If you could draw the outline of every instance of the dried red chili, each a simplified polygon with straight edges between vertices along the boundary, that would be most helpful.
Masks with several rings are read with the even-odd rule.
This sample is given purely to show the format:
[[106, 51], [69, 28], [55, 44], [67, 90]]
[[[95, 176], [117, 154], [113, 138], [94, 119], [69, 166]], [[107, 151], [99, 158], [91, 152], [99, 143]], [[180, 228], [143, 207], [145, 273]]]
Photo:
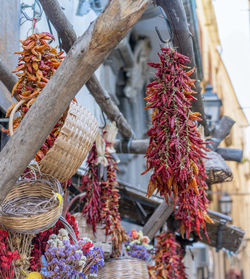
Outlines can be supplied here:
[[185, 271], [185, 267], [183, 261], [183, 253], [182, 249], [180, 245], [175, 238], [175, 234], [170, 232], [166, 232], [168, 233], [163, 233], [157, 236], [157, 244], [155, 247], [155, 251], [153, 257], [154, 265], [148, 267], [150, 279], [186, 279], [188, 278]]
[[11, 251], [8, 244], [8, 235], [7, 231], [1, 230], [0, 231], [0, 278], [4, 278], [13, 279], [14, 277], [14, 264], [15, 260], [19, 259], [20, 257], [17, 251]]
[[84, 206], [82, 212], [86, 217], [87, 223], [92, 225], [93, 231], [96, 232], [96, 224], [100, 224], [103, 223], [105, 227], [106, 235], [112, 235], [113, 252], [116, 257], [120, 254], [122, 242], [127, 241], [127, 236], [120, 222], [119, 205], [119, 200], [120, 196], [116, 187], [118, 183], [116, 178], [117, 164], [113, 158], [109, 151], [112, 143], [108, 142], [105, 136], [106, 132], [104, 132], [103, 137], [105, 144], [105, 156], [107, 163], [106, 169], [107, 171], [107, 178], [99, 179], [98, 174], [98, 169], [97, 150], [95, 144], [89, 154], [87, 162], [89, 169], [87, 174], [82, 177], [82, 181], [80, 189], [87, 193], [83, 200], [84, 202]]
[[168, 202], [168, 198], [173, 195], [175, 216], [181, 223], [181, 232], [183, 236], [189, 237], [191, 231], [195, 229], [199, 236], [201, 227], [206, 232], [206, 228], [205, 221], [212, 222], [207, 213], [208, 199], [207, 201], [205, 190], [207, 186], [205, 182], [206, 176], [205, 168], [202, 159], [206, 157], [206, 142], [203, 141], [196, 127], [196, 121], [200, 120], [200, 114], [191, 111], [191, 100], [196, 99], [191, 95], [197, 93], [193, 90], [195, 81], [188, 77], [193, 73], [194, 69], [186, 71], [189, 58], [171, 49], [162, 48], [159, 54], [160, 63], [149, 63], [150, 66], [156, 69], [155, 80], [147, 85], [147, 105], [144, 109], [153, 108], [152, 119], [152, 126], [147, 133], [150, 139], [146, 154], [147, 162], [145, 173], [150, 170], [154, 170], [149, 182], [147, 196], [150, 197], [156, 189]]
[[[17, 110], [21, 114], [15, 118], [13, 122], [13, 131], [17, 128], [29, 109], [43, 89], [56, 70], [60, 65], [64, 57], [61, 55], [65, 52], [57, 52], [56, 48], [52, 48], [46, 41], [54, 40], [54, 36], [46, 32], [38, 34], [33, 34], [23, 41], [21, 40], [23, 51], [14, 52], [21, 55], [18, 61], [18, 65], [14, 71], [19, 78], [19, 79], [12, 89], [12, 96], [15, 94], [18, 101], [24, 101]], [[47, 138], [45, 142], [35, 156], [37, 162], [41, 161], [46, 154], [53, 145], [60, 132], [60, 130], [64, 123], [66, 117], [66, 113], [64, 113]], [[6, 117], [9, 117], [13, 109], [18, 103], [10, 105], [6, 113]], [[9, 134], [9, 130], [2, 129], [3, 131]]]
[[82, 177], [81, 182], [80, 189], [86, 193], [86, 196], [82, 199], [84, 202], [84, 206], [82, 210], [82, 214], [86, 217], [86, 222], [92, 225], [93, 231], [95, 234], [96, 230], [96, 225], [101, 222], [101, 214], [103, 206], [103, 202], [101, 196], [101, 184], [98, 178], [98, 174], [97, 155], [96, 145], [94, 144], [88, 156], [87, 162], [88, 166], [88, 170], [87, 174]]

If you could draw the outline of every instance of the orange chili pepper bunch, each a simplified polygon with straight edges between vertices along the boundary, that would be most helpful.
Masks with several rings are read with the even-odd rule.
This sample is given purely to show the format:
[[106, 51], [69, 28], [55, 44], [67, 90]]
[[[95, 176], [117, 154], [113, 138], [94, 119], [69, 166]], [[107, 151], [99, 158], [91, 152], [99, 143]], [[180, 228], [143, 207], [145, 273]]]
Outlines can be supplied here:
[[160, 63], [149, 63], [150, 66], [156, 69], [155, 80], [151, 83], [147, 85], [147, 97], [145, 98], [148, 102], [146, 108], [153, 108], [152, 119], [152, 126], [147, 133], [150, 138], [149, 145], [145, 156], [147, 159], [147, 168], [143, 174], [150, 170], [154, 171], [149, 181], [147, 196], [150, 197], [156, 189], [168, 201], [169, 196], [173, 197], [174, 203], [175, 218], [181, 221], [181, 234], [188, 238], [191, 232], [194, 228], [200, 237], [200, 228], [206, 229], [205, 221], [212, 222], [207, 213], [208, 199], [207, 201], [205, 190], [207, 186], [205, 182], [206, 176], [205, 168], [202, 159], [206, 157], [206, 143], [201, 137], [196, 126], [196, 121], [200, 121], [199, 114], [191, 111], [191, 101], [196, 99], [191, 95], [197, 93], [193, 90], [195, 81], [189, 77], [194, 71], [194, 69], [188, 71], [186, 64], [190, 62], [189, 58], [169, 48], [162, 48], [159, 54]]
[[183, 263], [183, 256], [182, 249], [180, 245], [175, 238], [175, 234], [171, 232], [164, 232], [156, 237], [157, 239], [157, 244], [155, 247], [155, 251], [153, 256], [154, 266], [148, 266], [149, 274], [151, 279], [186, 279], [188, 278], [185, 271], [185, 267]]
[[[23, 50], [14, 53], [21, 55], [18, 61], [18, 65], [14, 71], [19, 78], [12, 91], [12, 97], [14, 94], [20, 105], [17, 110], [21, 114], [15, 118], [13, 122], [13, 130], [16, 129], [27, 112], [49, 80], [61, 63], [64, 57], [62, 57], [63, 51], [57, 52], [56, 48], [51, 47], [47, 41], [54, 40], [54, 36], [46, 32], [38, 34], [33, 34], [23, 41], [21, 41]], [[57, 137], [64, 122], [66, 116], [65, 113], [58, 122], [34, 158], [39, 162], [42, 159], [53, 145], [54, 142]], [[6, 117], [9, 117], [12, 111], [18, 104], [12, 104], [7, 110]], [[9, 129], [4, 131], [9, 133]]]
[[100, 178], [98, 174], [99, 165], [98, 167], [98, 156], [96, 146], [95, 144], [90, 152], [87, 160], [88, 166], [88, 173], [84, 176], [82, 178], [80, 189], [86, 192], [86, 196], [83, 198], [84, 206], [82, 212], [86, 217], [87, 223], [92, 225], [93, 231], [96, 232], [96, 224], [101, 223], [105, 226], [106, 235], [112, 235], [113, 253], [115, 257], [120, 255], [122, 243], [127, 240], [127, 235], [119, 220], [121, 220], [119, 212], [119, 200], [120, 196], [116, 187], [118, 184], [116, 176], [116, 171], [118, 170], [116, 162], [109, 151], [112, 144], [106, 140], [105, 133], [105, 130], [102, 136], [105, 142], [105, 157], [107, 161], [106, 171], [108, 175]]

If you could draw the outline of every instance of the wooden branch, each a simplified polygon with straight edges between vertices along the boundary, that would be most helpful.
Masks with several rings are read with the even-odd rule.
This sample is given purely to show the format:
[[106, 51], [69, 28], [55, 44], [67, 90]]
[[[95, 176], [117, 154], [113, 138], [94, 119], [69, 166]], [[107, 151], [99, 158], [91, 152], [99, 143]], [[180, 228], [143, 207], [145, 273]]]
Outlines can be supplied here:
[[168, 205], [164, 200], [157, 208], [152, 215], [143, 228], [143, 234], [149, 237], [150, 240], [152, 240], [161, 227], [162, 227], [168, 218], [169, 218], [173, 211], [173, 202], [172, 202]]
[[[195, 57], [193, 47], [192, 35], [189, 29], [186, 15], [182, 0], [155, 0], [156, 4], [161, 7], [164, 11], [166, 15], [170, 25], [170, 30], [173, 35], [173, 44], [175, 48], [176, 46], [177, 51], [189, 57], [191, 62], [190, 65], [191, 67], [195, 66]], [[201, 86], [197, 76], [197, 71], [190, 77], [197, 80], [195, 84], [197, 93], [198, 94], [194, 96], [198, 99], [193, 102], [192, 109], [193, 110], [201, 113], [203, 119], [201, 123], [204, 127], [205, 131], [205, 135], [209, 135], [209, 131], [207, 125], [201, 93]]]
[[17, 80], [17, 79], [9, 70], [4, 64], [2, 61], [1, 57], [0, 60], [0, 79], [2, 82], [11, 93], [13, 87]]
[[[130, 126], [127, 121], [122, 114], [117, 106], [112, 100], [107, 92], [104, 90], [94, 74], [90, 78], [86, 83], [86, 86], [100, 107], [111, 121], [115, 121], [119, 131], [122, 136], [126, 138], [132, 138], [134, 134]], [[63, 12], [57, 0], [39, 0], [46, 14], [50, 20], [57, 31], [59, 36], [62, 40], [62, 46], [65, 51], [68, 52], [77, 38], [76, 34], [71, 24]]]
[[56, 0], [39, 0], [42, 6], [44, 11], [51, 22], [55, 28], [58, 34], [62, 41], [62, 48], [68, 53], [70, 49], [74, 43], [77, 39], [77, 36], [74, 30], [72, 25], [68, 20], [64, 13], [63, 12], [61, 7], [58, 1]]
[[227, 116], [223, 116], [220, 120], [218, 124], [215, 128], [212, 133], [212, 137], [211, 139], [213, 142], [210, 146], [214, 151], [218, 146], [230, 132], [235, 122], [234, 120]]
[[216, 152], [221, 155], [224, 160], [228, 161], [232, 161], [241, 162], [243, 157], [243, 150], [234, 148], [220, 148], [220, 147], [216, 149]]
[[130, 138], [134, 137], [134, 133], [133, 133], [132, 129], [123, 115], [120, 111], [116, 104], [113, 102], [110, 96], [101, 86], [94, 74], [88, 81], [86, 84], [87, 87], [96, 101], [99, 105], [102, 104], [102, 108], [103, 112], [107, 115], [108, 119], [112, 121], [115, 121], [120, 133], [126, 138]]
[[8, 142], [0, 154], [0, 172], [1, 178], [0, 182], [1, 202], [9, 191], [17, 179], [22, 173], [55, 125], [58, 120], [67, 108], [73, 98], [103, 61], [110, 51], [114, 48], [141, 16], [148, 4], [148, 0], [111, 0], [102, 14], [90, 25], [88, 29], [74, 44], [66, 57], [56, 72], [43, 90], [43, 94], [40, 94], [13, 135]]

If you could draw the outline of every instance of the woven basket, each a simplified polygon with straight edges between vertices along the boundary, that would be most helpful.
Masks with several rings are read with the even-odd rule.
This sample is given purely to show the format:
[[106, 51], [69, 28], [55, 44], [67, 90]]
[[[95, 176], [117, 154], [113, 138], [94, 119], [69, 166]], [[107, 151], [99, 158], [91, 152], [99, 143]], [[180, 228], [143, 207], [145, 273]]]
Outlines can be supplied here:
[[100, 248], [103, 250], [104, 254], [104, 258], [107, 259], [109, 258], [112, 252], [112, 245], [111, 236], [106, 236], [105, 231], [103, 228], [103, 225], [97, 224], [96, 227], [96, 232], [94, 235], [92, 228], [92, 226], [87, 224], [86, 222], [86, 218], [80, 213], [75, 213], [74, 216], [78, 226], [79, 233], [79, 237], [81, 238], [86, 237], [92, 240], [93, 241], [95, 246]]
[[123, 279], [147, 279], [149, 278], [147, 266], [146, 262], [138, 259], [132, 258], [119, 258], [117, 259], [112, 259], [106, 262], [105, 263], [104, 267], [99, 271], [97, 278], [102, 279], [108, 279], [112, 278]]
[[39, 164], [41, 171], [54, 177], [63, 182], [67, 180], [73, 176], [81, 165], [91, 148], [96, 138], [98, 130], [98, 125], [96, 120], [94, 116], [84, 108], [80, 105], [74, 102], [71, 102], [67, 116], [64, 124], [57, 139], [55, 141], [53, 146]]
[[[39, 162], [40, 170], [44, 173], [50, 175], [58, 179], [59, 181], [64, 182], [73, 176], [81, 165], [91, 148], [96, 138], [98, 130], [98, 123], [94, 116], [78, 103], [72, 101], [69, 108], [63, 127], [62, 127], [59, 135], [55, 141], [52, 148], [48, 152], [44, 158]], [[11, 113], [9, 121], [9, 127], [10, 135], [13, 136], [13, 120], [16, 110], [22, 105], [23, 101], [22, 99], [14, 108]]]
[[63, 202], [58, 200], [56, 192], [62, 196], [62, 191], [60, 182], [56, 179], [48, 176], [44, 176], [37, 179], [27, 179], [17, 182], [15, 186], [10, 191], [1, 205], [0, 210], [0, 224], [7, 229], [14, 232], [28, 234], [36, 234], [53, 226], [58, 220], [61, 215], [63, 207]]

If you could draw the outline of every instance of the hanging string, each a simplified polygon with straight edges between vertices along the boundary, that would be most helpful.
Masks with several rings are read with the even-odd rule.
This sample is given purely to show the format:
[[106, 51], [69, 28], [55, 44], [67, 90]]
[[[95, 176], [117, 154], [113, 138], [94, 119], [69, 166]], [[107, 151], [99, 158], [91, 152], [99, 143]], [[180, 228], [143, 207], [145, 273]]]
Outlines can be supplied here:
[[35, 32], [35, 31], [37, 20], [34, 16], [33, 18], [32, 25], [32, 34], [36, 33]]
[[[21, 23], [20, 21], [20, 24], [22, 24], [27, 21], [31, 21], [32, 22], [32, 26], [27, 32], [27, 37], [31, 29], [33, 35], [33, 33], [37, 30], [35, 30], [37, 22], [40, 21], [42, 16], [43, 12], [42, 8], [38, 0], [35, 0], [33, 4], [32, 5], [28, 5], [24, 3], [21, 4], [21, 12], [23, 16], [26, 20], [25, 20]], [[33, 15], [32, 17], [29, 16], [25, 10], [27, 9], [32, 9]], [[38, 7], [38, 10], [35, 8]]]

